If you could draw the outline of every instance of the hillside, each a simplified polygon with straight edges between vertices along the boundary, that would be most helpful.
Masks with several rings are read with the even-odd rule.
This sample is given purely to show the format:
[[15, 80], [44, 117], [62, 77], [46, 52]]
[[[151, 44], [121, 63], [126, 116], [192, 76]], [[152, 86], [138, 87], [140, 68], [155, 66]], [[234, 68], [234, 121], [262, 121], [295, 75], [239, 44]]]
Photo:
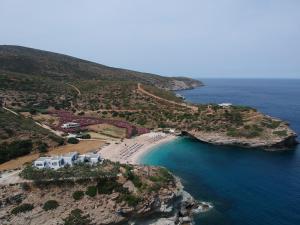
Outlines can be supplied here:
[[[72, 167], [64, 168], [57, 170], [40, 170], [28, 166], [21, 173], [21, 181], [12, 185], [0, 185], [1, 192], [0, 199], [0, 224], [7, 224], [21, 225], [26, 224], [43, 224], [47, 225], [60, 224], [83, 224], [87, 225], [92, 224], [106, 225], [117, 224], [126, 224], [132, 222], [136, 222], [136, 224], [149, 224], [145, 221], [155, 218], [164, 218], [171, 224], [178, 224], [185, 219], [185, 224], [192, 224], [192, 215], [195, 210], [200, 207], [209, 207], [196, 201], [184, 191], [181, 182], [164, 168], [145, 166], [135, 166], [128, 164], [122, 164], [105, 161], [103, 163], [92, 166], [78, 164]], [[166, 218], [170, 217], [170, 221]]]
[[[162, 128], [174, 128], [192, 135], [202, 141], [217, 144], [229, 144], [247, 147], [257, 147], [271, 149], [283, 149], [288, 148], [296, 144], [295, 138], [296, 134], [291, 130], [286, 122], [265, 115], [252, 108], [241, 106], [222, 107], [214, 104], [198, 105], [187, 103], [174, 95], [173, 89], [190, 88], [201, 85], [201, 82], [186, 78], [169, 78], [160, 76], [113, 68], [59, 54], [21, 47], [7, 46], [0, 46], [0, 95], [5, 106], [35, 119], [41, 115], [47, 114], [47, 121], [40, 121], [53, 128], [57, 128], [53, 121], [66, 121], [66, 118], [55, 118], [56, 111], [62, 112], [67, 111], [69, 120], [87, 121], [92, 117], [120, 123], [124, 121], [138, 127], [143, 127], [151, 129]], [[83, 116], [82, 120], [76, 116]], [[96, 123], [88, 123], [92, 125]]]
[[8, 161], [11, 159], [24, 155], [26, 155], [34, 151], [46, 151], [48, 147], [59, 146], [57, 145], [63, 144], [64, 140], [52, 133], [48, 130], [41, 127], [36, 124], [32, 119], [21, 116], [14, 115], [14, 114], [3, 109], [0, 109], [0, 163]]
[[140, 82], [144, 84], [152, 85], [170, 90], [177, 90], [190, 88], [194, 88], [203, 84], [199, 81], [183, 77], [164, 77], [157, 75], [110, 67], [103, 65], [60, 54], [29, 48], [17, 46], [2, 45], [0, 48], [0, 70], [13, 72], [19, 74], [27, 74], [36, 75], [43, 78], [49, 78], [56, 80], [67, 82], [71, 82], [75, 80], [82, 80], [131, 81]]

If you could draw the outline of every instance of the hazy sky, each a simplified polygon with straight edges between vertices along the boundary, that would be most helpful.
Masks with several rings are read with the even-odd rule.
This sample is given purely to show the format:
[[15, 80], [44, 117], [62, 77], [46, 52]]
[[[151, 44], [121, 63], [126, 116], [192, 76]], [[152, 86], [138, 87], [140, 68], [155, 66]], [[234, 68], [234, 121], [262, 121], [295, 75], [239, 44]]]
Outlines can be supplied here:
[[289, 77], [300, 78], [300, 0], [106, 0], [50, 0], [46, 1], [38, 0], [0, 0], [0, 44], [20, 45], [63, 53], [108, 65], [165, 75], [182, 75], [194, 77], [270, 77], [274, 78], [283, 77]]

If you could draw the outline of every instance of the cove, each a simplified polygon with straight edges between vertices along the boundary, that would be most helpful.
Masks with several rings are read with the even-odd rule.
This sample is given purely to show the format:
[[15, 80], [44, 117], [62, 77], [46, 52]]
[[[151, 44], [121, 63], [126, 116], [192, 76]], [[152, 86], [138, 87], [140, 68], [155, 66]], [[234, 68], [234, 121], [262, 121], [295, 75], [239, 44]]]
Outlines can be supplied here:
[[[187, 137], [181, 137], [174, 141], [159, 145], [141, 159], [143, 164], [165, 166], [182, 179], [185, 189], [197, 199], [212, 202], [215, 208], [207, 213], [199, 215], [196, 219], [196, 224], [215, 225], [269, 225], [293, 225], [300, 224], [300, 159], [299, 146], [290, 151], [270, 152], [253, 149], [246, 149], [235, 147], [225, 147], [206, 144]], [[299, 135], [300, 127], [299, 113], [300, 109], [300, 103], [296, 96], [300, 96], [300, 81], [278, 80], [208, 80], [207, 87], [181, 92], [189, 100], [195, 102], [213, 102], [217, 103], [226, 102], [249, 105], [257, 108], [265, 113], [282, 118], [291, 123], [295, 130]]]

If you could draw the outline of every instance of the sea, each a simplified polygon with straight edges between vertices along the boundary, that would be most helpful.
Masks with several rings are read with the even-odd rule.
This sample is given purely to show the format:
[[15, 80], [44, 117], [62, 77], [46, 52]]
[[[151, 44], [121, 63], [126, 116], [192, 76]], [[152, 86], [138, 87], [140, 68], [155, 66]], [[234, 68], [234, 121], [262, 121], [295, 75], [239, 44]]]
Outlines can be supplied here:
[[[198, 200], [211, 202], [215, 207], [208, 212], [196, 215], [195, 224], [204, 225], [300, 225], [300, 146], [289, 151], [269, 152], [257, 149], [245, 149], [237, 147], [216, 146], [203, 143], [184, 136], [173, 141], [157, 146], [140, 160], [143, 164], [164, 166], [181, 178], [186, 190]], [[296, 132], [300, 135], [300, 80], [284, 79], [201, 79], [206, 86], [190, 90], [180, 91], [187, 101], [195, 103], [222, 103], [226, 102], [238, 105], [245, 105], [253, 107], [264, 113], [287, 121]]]

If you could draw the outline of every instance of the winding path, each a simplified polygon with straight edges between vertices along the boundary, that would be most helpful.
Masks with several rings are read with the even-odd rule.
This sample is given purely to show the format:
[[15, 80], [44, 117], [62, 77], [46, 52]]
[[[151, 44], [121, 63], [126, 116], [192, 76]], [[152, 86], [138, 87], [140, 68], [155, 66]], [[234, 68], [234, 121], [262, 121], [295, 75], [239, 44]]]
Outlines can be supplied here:
[[142, 88], [142, 86], [139, 82], [138, 84], [138, 86], [137, 90], [141, 93], [149, 96], [154, 98], [158, 100], [164, 101], [171, 104], [177, 105], [179, 106], [188, 108], [194, 111], [198, 111], [198, 107], [186, 104], [187, 103], [180, 103], [173, 101], [162, 98], [151, 93]]
[[81, 91], [74, 85], [67, 83], [67, 85], [68, 85], [74, 89], [75, 89], [79, 96], [81, 96]]

